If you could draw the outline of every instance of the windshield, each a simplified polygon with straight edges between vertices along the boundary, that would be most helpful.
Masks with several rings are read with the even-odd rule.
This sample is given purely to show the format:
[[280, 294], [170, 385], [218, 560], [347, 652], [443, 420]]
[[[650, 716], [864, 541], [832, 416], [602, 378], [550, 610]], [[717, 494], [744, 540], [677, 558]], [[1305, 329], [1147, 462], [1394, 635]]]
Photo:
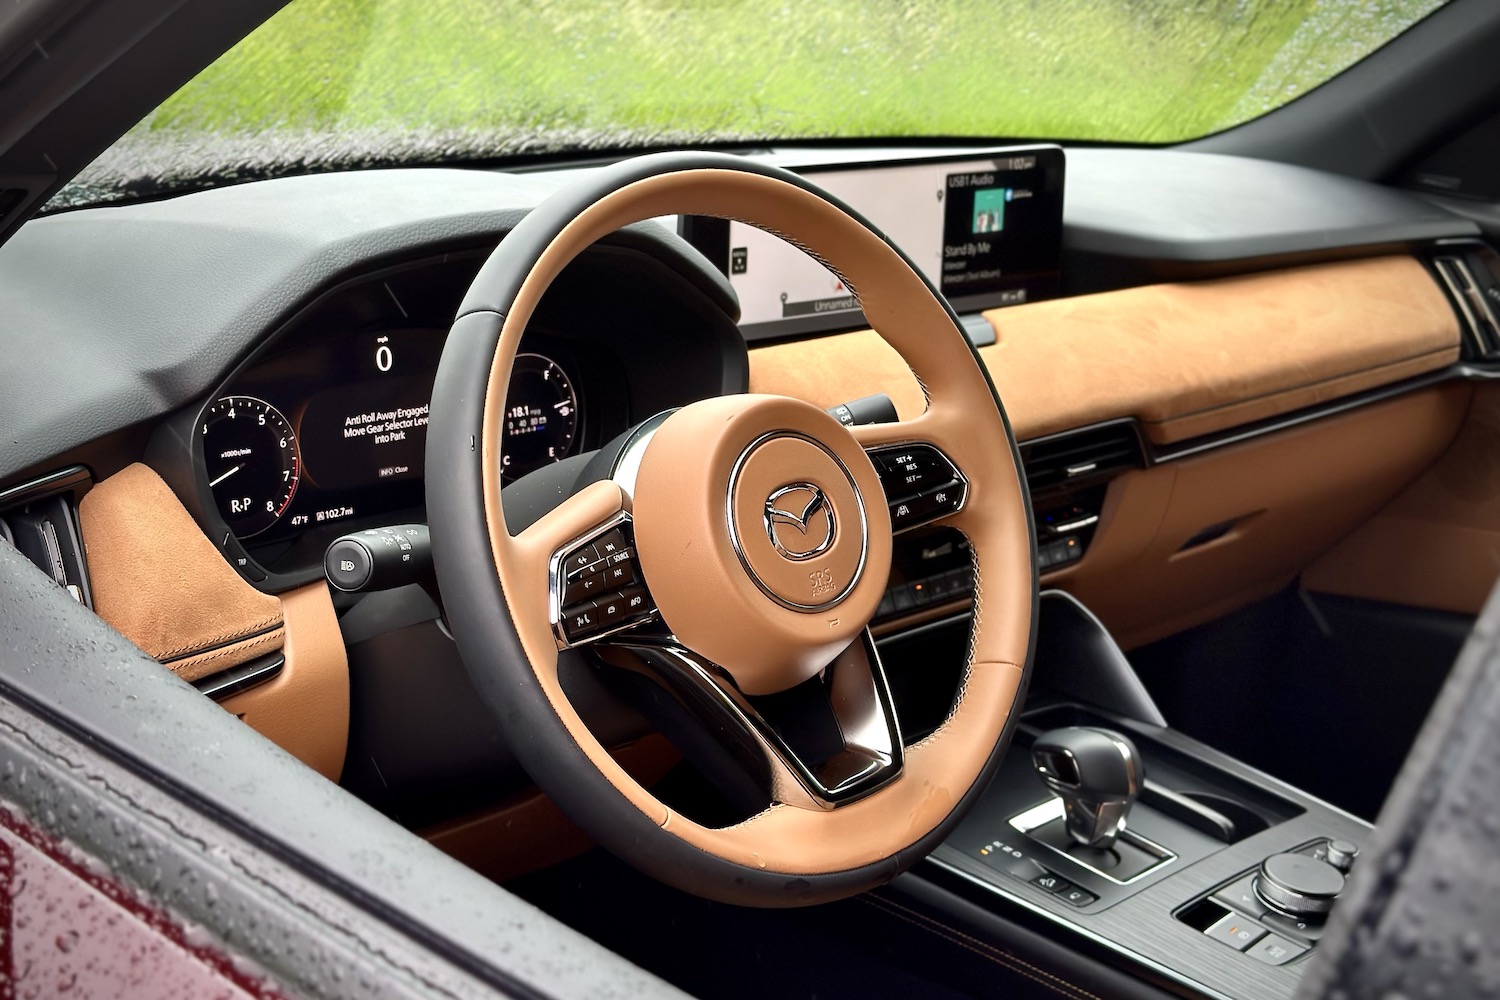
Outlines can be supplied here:
[[1443, 4], [1444, 0], [819, 0], [349, 0], [295, 0], [197, 77], [106, 152], [60, 199], [64, 205], [295, 172], [410, 163], [470, 162], [545, 153], [764, 140], [900, 137], [958, 137], [1170, 143], [1218, 131], [1272, 110], [1338, 74]]

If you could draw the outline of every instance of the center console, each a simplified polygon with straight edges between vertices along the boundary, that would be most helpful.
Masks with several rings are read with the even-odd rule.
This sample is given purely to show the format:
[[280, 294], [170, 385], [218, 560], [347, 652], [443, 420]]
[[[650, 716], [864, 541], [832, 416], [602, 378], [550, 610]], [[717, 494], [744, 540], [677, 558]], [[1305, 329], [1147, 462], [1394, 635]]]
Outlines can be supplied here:
[[1032, 689], [1004, 764], [985, 796], [919, 873], [950, 892], [1005, 920], [1019, 923], [1178, 994], [1249, 1000], [1291, 997], [1372, 828], [1369, 824], [1169, 728], [1104, 627], [1073, 597], [1054, 591], [1043, 593]]

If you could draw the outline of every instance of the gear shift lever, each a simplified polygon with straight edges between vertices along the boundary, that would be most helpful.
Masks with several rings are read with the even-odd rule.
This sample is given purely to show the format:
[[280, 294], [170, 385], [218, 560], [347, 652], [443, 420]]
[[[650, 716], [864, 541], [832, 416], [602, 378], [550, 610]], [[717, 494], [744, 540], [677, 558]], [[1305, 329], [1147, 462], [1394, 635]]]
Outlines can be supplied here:
[[1076, 843], [1084, 847], [1106, 849], [1112, 847], [1125, 825], [1134, 800], [1145, 782], [1144, 763], [1132, 742], [1120, 733], [1107, 729], [1087, 727], [1065, 727], [1044, 732], [1032, 745], [1032, 763], [1046, 787], [1063, 800], [1067, 832]]

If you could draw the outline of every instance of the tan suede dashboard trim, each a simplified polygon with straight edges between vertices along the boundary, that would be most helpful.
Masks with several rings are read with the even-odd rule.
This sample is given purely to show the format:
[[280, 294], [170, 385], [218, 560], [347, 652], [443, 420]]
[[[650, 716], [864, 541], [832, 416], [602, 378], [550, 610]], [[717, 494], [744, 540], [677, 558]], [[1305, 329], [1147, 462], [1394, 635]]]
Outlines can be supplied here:
[[[1202, 282], [1164, 284], [1017, 306], [985, 313], [999, 340], [979, 352], [996, 384], [1018, 438], [1023, 440], [1115, 418], [1137, 417], [1150, 441], [1170, 444], [1268, 418], [1446, 367], [1458, 359], [1460, 334], [1456, 316], [1433, 279], [1413, 257], [1395, 256], [1318, 265]], [[868, 331], [757, 348], [750, 352], [752, 391], [793, 395], [825, 407], [877, 392], [889, 393], [903, 419], [921, 411], [922, 390], [897, 353]]]
[[164, 481], [150, 467], [137, 463], [102, 481], [82, 499], [79, 513], [96, 613], [150, 655], [189, 682], [279, 649], [283, 619], [282, 604], [276, 597], [260, 593], [243, 580], [225, 560]]
[[286, 661], [275, 679], [223, 702], [221, 706], [326, 776], [336, 779], [342, 767], [349, 725], [349, 691], [346, 653], [326, 583], [314, 583], [277, 597], [258, 592], [235, 572], [154, 469], [135, 463], [97, 485], [83, 498], [79, 512], [96, 614], [184, 680], [191, 682], [282, 649]]

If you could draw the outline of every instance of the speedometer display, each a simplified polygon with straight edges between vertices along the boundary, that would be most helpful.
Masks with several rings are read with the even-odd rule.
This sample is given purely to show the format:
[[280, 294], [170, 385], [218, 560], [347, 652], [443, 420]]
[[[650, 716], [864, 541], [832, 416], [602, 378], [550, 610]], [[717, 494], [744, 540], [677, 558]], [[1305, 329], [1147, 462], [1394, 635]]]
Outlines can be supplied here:
[[502, 478], [508, 482], [567, 456], [578, 427], [578, 400], [570, 379], [557, 363], [540, 354], [523, 353], [516, 356], [507, 393], [502, 448]]
[[219, 398], [207, 413], [202, 427], [204, 455], [208, 482], [221, 516], [237, 537], [246, 538], [268, 529], [282, 517], [295, 495], [301, 474], [301, 461], [297, 440], [287, 419], [274, 407], [256, 397], [237, 395]]

